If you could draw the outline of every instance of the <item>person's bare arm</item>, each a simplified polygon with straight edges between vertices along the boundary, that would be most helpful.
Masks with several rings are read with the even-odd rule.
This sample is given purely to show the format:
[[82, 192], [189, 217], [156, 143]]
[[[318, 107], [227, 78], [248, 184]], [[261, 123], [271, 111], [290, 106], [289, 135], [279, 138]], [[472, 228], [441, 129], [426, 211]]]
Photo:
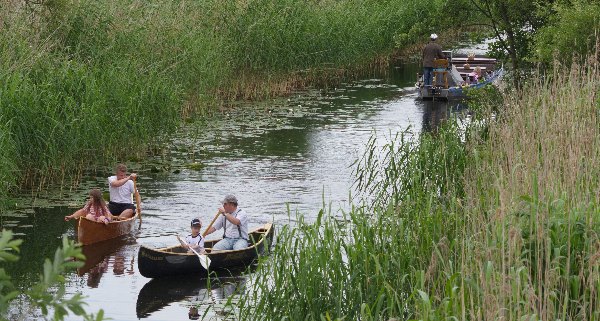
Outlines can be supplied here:
[[130, 179], [134, 179], [138, 176], [134, 173], [132, 173], [132, 174], [121, 179], [117, 179], [111, 182], [110, 185], [113, 187], [119, 187], [123, 185], [129, 181]]
[[76, 219], [80, 217], [85, 215], [86, 213], [83, 208], [70, 215], [65, 216], [64, 219], [65, 221], [69, 221], [71, 219]]

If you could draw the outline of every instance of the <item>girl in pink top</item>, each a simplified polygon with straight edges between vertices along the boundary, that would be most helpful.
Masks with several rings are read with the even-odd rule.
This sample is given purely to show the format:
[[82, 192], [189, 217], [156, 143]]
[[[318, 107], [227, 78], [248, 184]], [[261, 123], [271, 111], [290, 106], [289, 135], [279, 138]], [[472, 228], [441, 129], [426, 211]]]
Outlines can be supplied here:
[[100, 222], [107, 224], [113, 220], [113, 217], [110, 213], [99, 189], [92, 189], [89, 194], [90, 197], [83, 208], [77, 211], [71, 215], [65, 216], [65, 221], [83, 216], [89, 220]]

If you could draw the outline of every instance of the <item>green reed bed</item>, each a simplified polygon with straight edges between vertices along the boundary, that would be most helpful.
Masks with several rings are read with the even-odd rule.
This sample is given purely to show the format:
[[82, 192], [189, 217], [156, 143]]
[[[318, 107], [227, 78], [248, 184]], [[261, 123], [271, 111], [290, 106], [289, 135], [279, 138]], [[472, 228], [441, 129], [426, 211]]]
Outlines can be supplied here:
[[[452, 119], [437, 133], [412, 141], [404, 134], [396, 137], [381, 150], [372, 139], [364, 156], [356, 163], [357, 188], [374, 197], [340, 217], [321, 213], [315, 223], [300, 221], [297, 228], [285, 228], [280, 234], [272, 257], [260, 264], [250, 296], [242, 298], [241, 307], [234, 312], [238, 319], [281, 320], [495, 320], [600, 320], [600, 236], [599, 178], [600, 139], [599, 112], [600, 74], [597, 61], [568, 68], [557, 66], [554, 73], [542, 79], [534, 79], [521, 93], [509, 94], [498, 101], [500, 112], [492, 117], [483, 107], [473, 121], [462, 135]], [[497, 105], [490, 105], [488, 110], [499, 110]]]
[[598, 202], [600, 191], [598, 162], [600, 158], [599, 94], [600, 90], [600, 72], [597, 60], [589, 59], [573, 66], [558, 66], [544, 79], [534, 79], [521, 93], [505, 97], [503, 116], [505, 120], [489, 127], [489, 140], [476, 148], [484, 152], [483, 161], [475, 161], [466, 176], [469, 181], [465, 209], [471, 218], [466, 233], [473, 235], [471, 244], [463, 252], [476, 259], [467, 261], [461, 265], [462, 274], [478, 281], [479, 302], [465, 304], [465, 314], [487, 319], [502, 317], [510, 319], [579, 320], [599, 320], [600, 264], [600, 209]]
[[39, 2], [7, 1], [0, 3], [0, 109], [3, 121], [0, 137], [14, 146], [14, 152], [3, 154], [0, 178], [13, 177], [17, 179], [3, 179], [1, 195], [16, 185], [43, 188], [47, 182], [66, 179], [91, 166], [108, 164], [143, 155], [147, 145], [172, 131], [187, 117], [228, 99], [261, 97], [288, 92], [296, 87], [325, 82], [348, 76], [346, 70], [380, 60], [393, 50], [400, 36], [407, 45], [439, 25], [438, 14], [444, 7], [445, 1], [428, 2], [392, 0], [382, 1], [360, 0], [336, 1], [261, 0], [151, 1], [127, 0], [107, 1], [68, 0]]
[[[433, 137], [425, 136], [419, 140], [420, 146], [409, 140], [406, 132], [400, 135], [380, 152], [376, 150], [377, 142], [372, 139], [364, 157], [357, 166], [360, 175], [357, 184], [361, 190], [374, 196], [373, 201], [366, 205], [354, 208], [342, 217], [334, 218], [327, 213], [321, 213], [315, 223], [306, 223], [301, 218], [296, 229], [285, 228], [279, 234], [273, 255], [262, 264], [254, 281], [255, 287], [249, 291], [253, 296], [242, 298], [242, 306], [237, 319], [289, 320], [332, 320], [336, 319], [355, 320], [377, 320], [394, 317], [401, 319], [411, 316], [414, 310], [409, 301], [415, 289], [439, 285], [434, 273], [448, 264], [437, 257], [451, 255], [451, 249], [458, 247], [455, 240], [460, 232], [461, 218], [451, 200], [451, 194], [461, 194], [460, 185], [450, 184], [461, 173], [465, 165], [465, 154], [455, 127], [450, 126]], [[400, 180], [404, 183], [404, 189], [394, 185]]]

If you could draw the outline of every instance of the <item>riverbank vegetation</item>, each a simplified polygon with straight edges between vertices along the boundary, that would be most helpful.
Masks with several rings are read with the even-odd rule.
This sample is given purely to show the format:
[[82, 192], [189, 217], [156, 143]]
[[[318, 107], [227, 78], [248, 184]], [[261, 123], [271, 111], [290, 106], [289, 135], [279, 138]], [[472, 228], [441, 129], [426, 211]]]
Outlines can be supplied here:
[[236, 99], [255, 99], [288, 92], [302, 86], [334, 81], [387, 59], [396, 45], [413, 43], [443, 24], [436, 18], [444, 9], [445, 1], [428, 2], [391, 0], [385, 1], [358, 0], [346, 1], [274, 1], [270, 0], [144, 1], [134, 0], [100, 1], [78, 0], [44, 1], [11, 0], [0, 3], [0, 146], [4, 152], [0, 155], [0, 198], [19, 187], [43, 189], [50, 183], [62, 184], [84, 171], [120, 160], [143, 158], [149, 143], [169, 134], [187, 117], [209, 111], [211, 107]]
[[452, 119], [436, 133], [423, 135], [415, 142], [403, 134], [390, 141], [382, 151], [373, 140], [362, 159], [356, 164], [357, 188], [370, 198], [340, 218], [321, 213], [315, 223], [299, 220], [299, 228], [281, 230], [273, 256], [261, 264], [248, 298], [242, 298], [242, 308], [234, 310], [239, 319], [282, 320], [493, 320], [598, 320], [600, 316], [600, 211], [600, 167], [600, 62], [593, 55], [582, 64], [555, 65], [552, 73], [524, 85], [522, 91], [506, 93], [498, 100], [481, 103], [473, 120], [465, 128]]
[[516, 72], [511, 74], [514, 86], [518, 88], [527, 77], [530, 71], [540, 63], [551, 66], [554, 59], [558, 57], [562, 61], [570, 61], [575, 53], [580, 57], [592, 54], [596, 49], [596, 41], [600, 27], [600, 5], [597, 1], [589, 0], [565, 0], [561, 1], [547, 0], [536, 0], [524, 2], [519, 2], [499, 0], [467, 0], [462, 3], [464, 8], [469, 7], [473, 10], [456, 10], [457, 19], [463, 21], [468, 25], [483, 25], [495, 42], [490, 45], [490, 54], [510, 63], [511, 69]]
[[[84, 298], [79, 293], [69, 297], [66, 293], [63, 274], [70, 270], [83, 266], [82, 260], [86, 258], [82, 254], [81, 248], [73, 242], [63, 236], [62, 245], [55, 252], [53, 260], [45, 259], [43, 266], [37, 276], [39, 281], [30, 288], [22, 291], [16, 288], [12, 282], [11, 275], [7, 273], [4, 267], [0, 267], [0, 321], [11, 320], [21, 320], [40, 319], [47, 320], [50, 314], [52, 320], [61, 321], [71, 314], [78, 316], [87, 321], [102, 321], [104, 313], [101, 309], [97, 315], [85, 313], [84, 307], [86, 304]], [[14, 239], [14, 233], [3, 229], [0, 233], [0, 263], [19, 261], [19, 252], [22, 240]]]

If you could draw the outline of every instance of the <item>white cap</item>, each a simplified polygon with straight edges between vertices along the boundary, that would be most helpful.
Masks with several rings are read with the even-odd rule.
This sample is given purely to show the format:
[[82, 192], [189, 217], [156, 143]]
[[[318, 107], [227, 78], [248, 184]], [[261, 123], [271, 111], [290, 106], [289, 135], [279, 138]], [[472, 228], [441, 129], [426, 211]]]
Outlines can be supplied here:
[[432, 33], [430, 37], [432, 40], [436, 40], [438, 37], [438, 35], [434, 33], [433, 34]]

